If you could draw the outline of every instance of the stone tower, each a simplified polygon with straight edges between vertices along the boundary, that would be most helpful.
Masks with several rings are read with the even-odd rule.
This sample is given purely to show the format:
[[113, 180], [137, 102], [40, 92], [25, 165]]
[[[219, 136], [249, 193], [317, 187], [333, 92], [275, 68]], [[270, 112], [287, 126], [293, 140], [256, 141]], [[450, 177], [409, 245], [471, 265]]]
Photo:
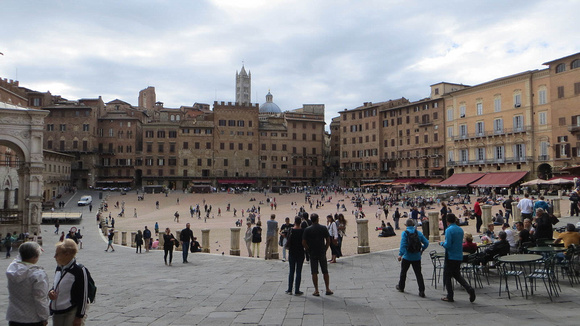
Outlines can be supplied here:
[[251, 72], [247, 74], [245, 68], [243, 65], [239, 74], [236, 70], [236, 91], [235, 102], [240, 103], [251, 104]]

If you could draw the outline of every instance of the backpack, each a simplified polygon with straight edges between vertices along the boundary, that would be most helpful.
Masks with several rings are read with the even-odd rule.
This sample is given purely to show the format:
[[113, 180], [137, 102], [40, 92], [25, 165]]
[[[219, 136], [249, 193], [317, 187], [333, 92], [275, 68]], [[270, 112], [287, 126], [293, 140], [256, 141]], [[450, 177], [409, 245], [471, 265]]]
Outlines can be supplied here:
[[95, 301], [96, 294], [97, 290], [94, 280], [91, 275], [88, 269], [81, 264], [77, 264], [85, 273], [87, 278], [88, 288], [88, 299], [90, 303], [94, 303]]
[[408, 231], [405, 231], [407, 235], [407, 252], [412, 253], [417, 253], [421, 251], [422, 249], [422, 244], [419, 238], [418, 232], [416, 229], [416, 231], [412, 233]]

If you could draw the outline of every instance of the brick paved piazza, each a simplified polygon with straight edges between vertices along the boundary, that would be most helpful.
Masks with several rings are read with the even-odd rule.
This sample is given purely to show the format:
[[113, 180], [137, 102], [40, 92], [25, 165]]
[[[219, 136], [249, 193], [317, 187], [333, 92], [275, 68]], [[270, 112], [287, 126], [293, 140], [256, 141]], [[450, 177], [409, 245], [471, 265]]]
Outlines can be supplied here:
[[[216, 254], [195, 254], [189, 258], [191, 264], [181, 264], [180, 253], [176, 253], [173, 267], [163, 265], [162, 251], [136, 255], [134, 249], [117, 246], [114, 253], [104, 253], [106, 244], [87, 208], [73, 207], [82, 193], [78, 193], [72, 197], [68, 207], [81, 210], [86, 214], [81, 225], [84, 232], [84, 248], [78, 253], [78, 260], [89, 268], [98, 286], [97, 302], [90, 307], [87, 325], [342, 325], [394, 325], [417, 324], [446, 325], [577, 325], [580, 314], [579, 285], [571, 287], [566, 280], [561, 280], [562, 294], [551, 303], [541, 283], [533, 297], [527, 300], [514, 290], [511, 301], [504, 293], [498, 297], [498, 277], [492, 276], [490, 285], [477, 290], [477, 300], [471, 304], [466, 293], [458, 288], [454, 304], [440, 301], [443, 292], [440, 283], [436, 290], [431, 284], [432, 266], [427, 254], [423, 258], [423, 272], [427, 284], [426, 299], [417, 296], [417, 287], [412, 271], [408, 275], [406, 293], [400, 293], [393, 289], [398, 279], [399, 267], [393, 251], [386, 250], [364, 255], [351, 255], [330, 266], [331, 289], [336, 293], [332, 296], [312, 297], [313, 289], [308, 265], [304, 265], [302, 286], [305, 296], [292, 296], [284, 294], [287, 284], [287, 263], [231, 256]], [[57, 239], [52, 226], [46, 225], [43, 230], [45, 252], [38, 264], [46, 268], [51, 280], [54, 274], [54, 244]], [[7, 290], [0, 292], [0, 305], [3, 312], [7, 307]], [[0, 259], [0, 267], [5, 270], [11, 260]], [[0, 288], [6, 289], [6, 277], [1, 277]], [[432, 244], [429, 249], [441, 250], [440, 246]], [[561, 223], [573, 220], [565, 217]], [[132, 217], [132, 209], [126, 211]], [[65, 231], [69, 226], [61, 226]]]

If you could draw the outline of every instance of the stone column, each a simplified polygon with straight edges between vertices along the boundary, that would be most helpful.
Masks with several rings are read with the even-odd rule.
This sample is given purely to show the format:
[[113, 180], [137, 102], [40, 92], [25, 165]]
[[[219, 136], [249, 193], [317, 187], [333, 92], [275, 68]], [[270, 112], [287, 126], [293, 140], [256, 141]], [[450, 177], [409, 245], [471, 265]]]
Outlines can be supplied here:
[[231, 238], [230, 240], [231, 244], [230, 255], [239, 256], [240, 256], [240, 227], [232, 227], [231, 229], [230, 227], [231, 234]]
[[437, 242], [441, 240], [440, 232], [439, 227], [439, 213], [437, 212], [428, 212], [429, 224], [430, 230], [429, 241], [432, 242]]
[[518, 203], [514, 201], [514, 202], [511, 203], [512, 207], [513, 223], [518, 222], [516, 221], [521, 221], [521, 212], [519, 208], [517, 207]]
[[563, 192], [562, 190], [558, 190], [558, 197], [561, 201], [562, 198]]
[[121, 245], [126, 246], [127, 244], [127, 231], [122, 231], [121, 234]]
[[513, 193], [512, 188], [508, 188], [508, 196], [511, 196]]
[[[181, 230], [177, 230], [179, 231], [176, 231], [175, 237], [177, 241], [179, 241], [181, 233]], [[181, 243], [180, 242], [180, 246], [175, 248], [175, 251], [182, 251], [183, 247]]]
[[164, 245], [164, 239], [163, 234], [165, 233], [160, 233], [158, 234], [159, 244], [158, 249], [163, 249]]
[[561, 211], [561, 200], [560, 198], [556, 198], [552, 200], [553, 206], [553, 215], [559, 218], [562, 216]]
[[137, 233], [138, 232], [131, 232], [131, 247], [135, 248], [136, 246], [135, 238]]
[[108, 227], [107, 225], [103, 225], [101, 229], [103, 233], [105, 236], [106, 238], [108, 235]]
[[210, 253], [210, 229], [203, 229], [201, 230], [202, 234], [202, 244], [201, 242], [202, 248], [202, 252], [206, 253]]
[[115, 230], [114, 232], [113, 230], [114, 235], [113, 242], [115, 244], [119, 244], [119, 231]]
[[366, 219], [357, 219], [356, 221], [357, 225], [358, 243], [357, 252], [358, 254], [369, 253], [370, 251], [368, 232], [368, 220]]
[[490, 205], [483, 205], [481, 206], [482, 212], [482, 217], [483, 227], [487, 228], [487, 225], [491, 223], [492, 223], [492, 211], [491, 213], [492, 206]]

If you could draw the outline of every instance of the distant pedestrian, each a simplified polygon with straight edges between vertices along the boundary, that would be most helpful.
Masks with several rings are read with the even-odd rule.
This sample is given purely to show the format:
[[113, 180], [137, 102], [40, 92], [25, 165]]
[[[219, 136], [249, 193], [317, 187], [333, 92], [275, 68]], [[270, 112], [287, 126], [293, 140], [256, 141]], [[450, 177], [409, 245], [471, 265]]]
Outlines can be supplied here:
[[247, 221], [249, 222], [246, 223], [247, 227], [244, 237], [244, 241], [245, 241], [249, 257], [253, 257], [252, 252], [251, 245], [252, 247], [252, 231], [251, 222]]
[[111, 252], [113, 252], [115, 251], [112, 244], [113, 244], [114, 234], [114, 229], [110, 229], [109, 231], [108, 238], [108, 245], [105, 251], [106, 252], [108, 252], [108, 249], [111, 248]]
[[135, 207], [134, 210], [134, 218], [137, 218], [138, 217], [137, 213], [137, 209]]
[[257, 255], [257, 258], [259, 258], [260, 244], [262, 240], [262, 232], [261, 223], [262, 222], [258, 221], [255, 226], [252, 230], [252, 251], [253, 255]]
[[275, 214], [271, 214], [270, 220], [267, 221], [266, 247], [265, 250], [265, 259], [272, 259], [273, 254], [275, 250], [277, 243], [277, 237], [279, 228], [278, 227], [278, 223], [275, 219]]
[[[136, 253], [142, 253], [143, 237], [141, 230], [138, 230], [136, 235], [135, 238], [136, 249]], [[147, 252], [147, 249], [146, 250]]]
[[289, 276], [288, 281], [288, 287], [285, 293], [288, 294], [292, 294], [294, 284], [294, 291], [295, 295], [301, 295], [304, 293], [300, 289], [302, 268], [305, 257], [304, 248], [302, 244], [303, 233], [304, 231], [301, 227], [301, 217], [295, 217], [293, 228], [289, 230], [285, 247], [288, 249]]
[[174, 222], [175, 220], [178, 224], [179, 222], [179, 214], [177, 210], [174, 215]]
[[55, 223], [55, 228], [56, 228], [54, 233], [57, 234], [59, 233], [59, 229], [60, 225], [58, 218]]
[[[177, 241], [171, 232], [169, 228], [165, 228], [165, 234], [163, 235], [164, 243], [164, 257], [165, 265], [169, 265], [170, 266], [172, 265], [173, 253], [173, 248]], [[167, 258], [169, 254], [169, 263], [167, 262]]]
[[193, 240], [193, 230], [192, 232], [190, 223], [187, 223], [185, 228], [181, 231], [180, 236], [180, 240], [182, 247], [182, 253], [183, 263], [188, 263], [188, 255], [190, 248], [190, 244]]
[[146, 252], [149, 252], [152, 242], [151, 244], [152, 237], [151, 232], [146, 225], [143, 233], [144, 244], [146, 249]]
[[156, 222], [154, 228], [156, 236], [157, 235], [159, 234], [159, 227], [158, 222]]

